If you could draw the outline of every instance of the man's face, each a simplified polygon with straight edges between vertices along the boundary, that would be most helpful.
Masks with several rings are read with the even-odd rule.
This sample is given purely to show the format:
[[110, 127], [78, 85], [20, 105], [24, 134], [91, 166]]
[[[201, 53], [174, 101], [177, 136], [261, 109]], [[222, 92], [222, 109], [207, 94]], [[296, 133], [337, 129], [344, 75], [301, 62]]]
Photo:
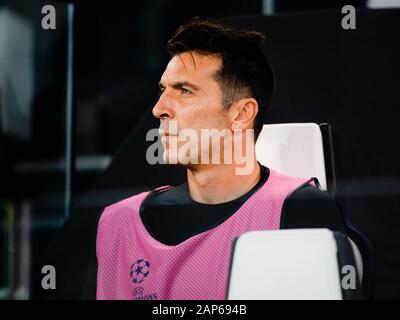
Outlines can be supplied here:
[[[175, 56], [171, 59], [162, 76], [160, 82], [160, 87], [162, 94], [153, 109], [153, 115], [160, 119], [160, 130], [164, 151], [164, 160], [166, 163], [171, 162], [170, 153], [179, 154], [178, 150], [185, 142], [178, 139], [176, 134], [181, 133], [183, 129], [190, 129], [197, 134], [199, 145], [201, 129], [216, 129], [220, 130], [230, 128], [230, 121], [227, 112], [223, 110], [222, 101], [222, 94], [220, 86], [212, 76], [221, 68], [221, 59], [217, 56], [209, 56], [203, 55], [193, 52], [187, 52]], [[176, 124], [177, 131], [173, 130], [171, 124]], [[178, 156], [177, 162], [182, 164], [180, 157]], [[198, 150], [202, 149], [207, 148], [201, 145]]]

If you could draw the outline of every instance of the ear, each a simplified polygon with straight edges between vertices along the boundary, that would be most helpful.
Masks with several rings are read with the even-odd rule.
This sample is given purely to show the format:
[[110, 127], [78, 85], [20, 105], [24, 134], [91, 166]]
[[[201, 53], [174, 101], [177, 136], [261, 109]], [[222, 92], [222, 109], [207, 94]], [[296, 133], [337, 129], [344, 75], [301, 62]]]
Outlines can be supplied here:
[[231, 130], [237, 129], [242, 130], [250, 128], [253, 128], [254, 121], [258, 112], [258, 105], [257, 101], [253, 98], [245, 98], [241, 99], [232, 105], [230, 109], [233, 112], [231, 113], [232, 125]]

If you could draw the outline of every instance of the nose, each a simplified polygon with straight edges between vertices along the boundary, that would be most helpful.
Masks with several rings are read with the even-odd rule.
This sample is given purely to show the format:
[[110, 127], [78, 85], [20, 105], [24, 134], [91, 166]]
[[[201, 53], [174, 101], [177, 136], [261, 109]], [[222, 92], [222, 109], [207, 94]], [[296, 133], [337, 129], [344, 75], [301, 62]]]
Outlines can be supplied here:
[[172, 110], [167, 106], [169, 105], [166, 97], [165, 92], [163, 93], [162, 93], [159, 99], [153, 108], [152, 111], [153, 116], [159, 119], [171, 118], [172, 116]]

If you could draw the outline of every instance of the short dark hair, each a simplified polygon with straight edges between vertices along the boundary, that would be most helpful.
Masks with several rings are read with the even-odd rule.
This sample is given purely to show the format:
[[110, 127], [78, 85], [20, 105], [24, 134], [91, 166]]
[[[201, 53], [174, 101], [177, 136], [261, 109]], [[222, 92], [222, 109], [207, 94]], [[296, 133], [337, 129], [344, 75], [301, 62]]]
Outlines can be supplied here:
[[258, 102], [259, 110], [254, 122], [254, 133], [256, 140], [263, 126], [265, 113], [270, 104], [273, 88], [274, 90], [274, 80], [272, 70], [265, 54], [265, 36], [261, 33], [256, 31], [240, 30], [236, 30], [211, 21], [197, 18], [193, 18], [184, 24], [180, 26], [167, 43], [167, 50], [172, 57], [178, 54], [191, 51], [206, 55], [215, 54], [220, 56], [222, 61], [222, 66], [215, 76], [216, 81], [220, 84], [223, 95], [223, 106], [228, 109], [232, 104], [240, 99], [248, 97], [252, 97]]

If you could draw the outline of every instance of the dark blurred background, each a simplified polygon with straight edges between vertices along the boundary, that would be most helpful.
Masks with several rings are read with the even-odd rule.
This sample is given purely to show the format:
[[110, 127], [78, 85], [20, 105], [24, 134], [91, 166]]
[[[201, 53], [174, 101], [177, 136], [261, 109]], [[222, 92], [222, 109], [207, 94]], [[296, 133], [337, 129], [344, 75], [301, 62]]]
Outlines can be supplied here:
[[[24, 298], [41, 299], [94, 297], [95, 267], [92, 263], [97, 219], [105, 206], [126, 196], [164, 184], [178, 183], [186, 177], [180, 168], [151, 167], [145, 162], [144, 153], [148, 144], [145, 140], [145, 131], [158, 125], [150, 112], [157, 96], [159, 78], [168, 61], [165, 45], [169, 37], [177, 27], [191, 17], [215, 18], [237, 26], [257, 29], [266, 33], [269, 47], [269, 57], [277, 76], [277, 87], [266, 123], [293, 122], [327, 122], [332, 125], [338, 186], [337, 198], [344, 213], [372, 242], [378, 257], [374, 298], [400, 298], [400, 234], [398, 230], [400, 185], [399, 154], [397, 148], [399, 104], [397, 94], [399, 90], [400, 54], [398, 38], [400, 16], [399, 9], [370, 9], [377, 1], [261, 1], [208, 1], [155, 0], [147, 1], [54, 1], [0, 0], [0, 196], [1, 228], [0, 298]], [[46, 264], [55, 265], [58, 273], [56, 292], [41, 289], [41, 267]], [[343, 30], [340, 26], [342, 15], [339, 10], [348, 3], [357, 7], [357, 30]], [[56, 30], [44, 30], [41, 25], [43, 5], [53, 5], [58, 13]], [[72, 114], [72, 133], [68, 135], [67, 110]], [[67, 82], [67, 74], [72, 75], [72, 82]], [[72, 57], [72, 66], [66, 62]]]

